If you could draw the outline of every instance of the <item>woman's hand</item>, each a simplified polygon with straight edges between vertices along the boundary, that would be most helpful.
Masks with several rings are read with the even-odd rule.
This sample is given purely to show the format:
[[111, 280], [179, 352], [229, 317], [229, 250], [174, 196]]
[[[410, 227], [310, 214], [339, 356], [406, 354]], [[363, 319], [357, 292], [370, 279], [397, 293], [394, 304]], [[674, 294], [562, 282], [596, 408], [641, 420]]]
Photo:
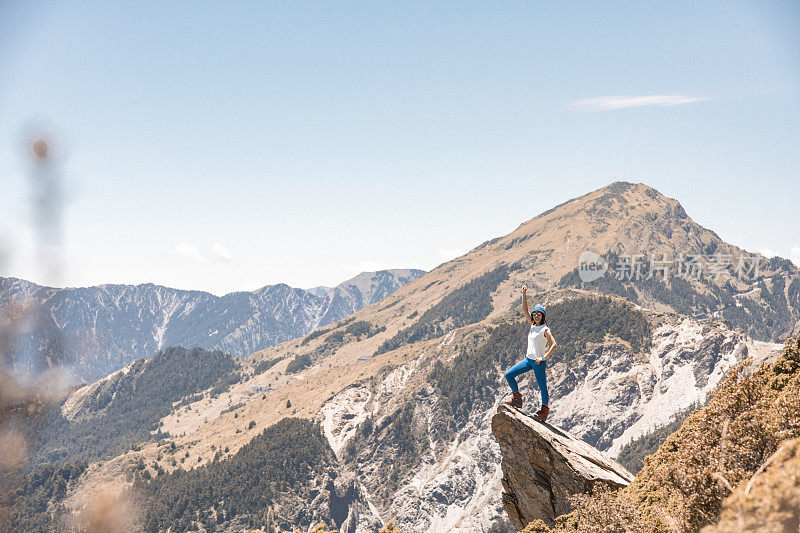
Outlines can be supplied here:
[[530, 324], [534, 323], [529, 311], [528, 306], [526, 293], [527, 289], [527, 283], [524, 283], [522, 289], [522, 301], [523, 313]]

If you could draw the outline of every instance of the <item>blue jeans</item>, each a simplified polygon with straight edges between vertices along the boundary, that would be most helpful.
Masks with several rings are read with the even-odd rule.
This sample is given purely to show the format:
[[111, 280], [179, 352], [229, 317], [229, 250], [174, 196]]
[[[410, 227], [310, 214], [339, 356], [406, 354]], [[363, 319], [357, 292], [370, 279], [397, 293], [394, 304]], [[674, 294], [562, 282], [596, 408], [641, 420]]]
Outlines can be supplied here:
[[506, 372], [505, 376], [513, 392], [518, 392], [518, 385], [516, 381], [516, 377], [532, 369], [541, 392], [542, 404], [546, 406], [549, 402], [549, 396], [547, 388], [545, 372], [546, 366], [546, 360], [538, 364], [534, 360], [527, 357], [515, 365]]

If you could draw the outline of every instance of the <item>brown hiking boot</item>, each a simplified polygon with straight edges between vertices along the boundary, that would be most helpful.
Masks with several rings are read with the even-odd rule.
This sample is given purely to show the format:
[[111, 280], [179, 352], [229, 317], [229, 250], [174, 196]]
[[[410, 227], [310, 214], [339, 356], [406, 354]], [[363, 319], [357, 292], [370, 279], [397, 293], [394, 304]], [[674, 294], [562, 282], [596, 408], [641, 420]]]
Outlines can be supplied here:
[[549, 412], [549, 408], [548, 405], [543, 405], [540, 409], [533, 417], [536, 421], [544, 422], [547, 418]]
[[512, 392], [512, 399], [505, 402], [506, 404], [516, 408], [521, 408], [523, 404], [522, 395], [518, 392]]

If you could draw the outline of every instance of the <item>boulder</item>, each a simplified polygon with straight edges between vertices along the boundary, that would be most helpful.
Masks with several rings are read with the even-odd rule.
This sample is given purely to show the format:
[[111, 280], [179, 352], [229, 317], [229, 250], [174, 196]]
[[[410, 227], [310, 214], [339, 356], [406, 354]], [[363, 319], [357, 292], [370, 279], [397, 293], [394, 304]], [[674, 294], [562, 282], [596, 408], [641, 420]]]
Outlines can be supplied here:
[[625, 468], [590, 445], [549, 424], [536, 421], [528, 414], [507, 405], [500, 405], [492, 419], [492, 432], [499, 444], [502, 456], [502, 499], [504, 507], [514, 526], [519, 530], [535, 519], [540, 519], [552, 526], [556, 517], [571, 512], [573, 507], [568, 498], [574, 494], [591, 492], [596, 483], [602, 483], [613, 489], [626, 486], [635, 478]]

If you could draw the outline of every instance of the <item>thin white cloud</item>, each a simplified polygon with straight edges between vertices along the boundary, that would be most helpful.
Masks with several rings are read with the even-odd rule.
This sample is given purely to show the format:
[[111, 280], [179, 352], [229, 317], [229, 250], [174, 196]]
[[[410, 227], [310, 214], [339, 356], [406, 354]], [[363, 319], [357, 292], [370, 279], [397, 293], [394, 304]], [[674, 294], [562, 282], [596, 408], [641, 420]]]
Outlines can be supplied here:
[[211, 258], [212, 262], [233, 262], [234, 258], [233, 255], [229, 249], [220, 243], [214, 243], [211, 247], [209, 254]]
[[790, 253], [790, 258], [793, 263], [799, 267], [800, 267], [800, 246], [796, 246], [791, 248]]
[[198, 247], [190, 245], [186, 243], [179, 243], [169, 252], [173, 254], [184, 258], [202, 261], [202, 256]]
[[574, 110], [592, 112], [613, 110], [636, 107], [652, 106], [667, 107], [695, 103], [710, 100], [712, 98], [681, 95], [670, 95], [628, 95], [606, 96], [579, 100], [569, 104], [568, 108]]
[[769, 259], [776, 256], [777, 255], [772, 248], [760, 248], [756, 251], [766, 258]]
[[236, 259], [228, 248], [220, 243], [214, 243], [210, 245], [197, 246], [186, 243], [179, 243], [170, 250], [170, 253], [177, 256], [204, 264], [234, 263]]

